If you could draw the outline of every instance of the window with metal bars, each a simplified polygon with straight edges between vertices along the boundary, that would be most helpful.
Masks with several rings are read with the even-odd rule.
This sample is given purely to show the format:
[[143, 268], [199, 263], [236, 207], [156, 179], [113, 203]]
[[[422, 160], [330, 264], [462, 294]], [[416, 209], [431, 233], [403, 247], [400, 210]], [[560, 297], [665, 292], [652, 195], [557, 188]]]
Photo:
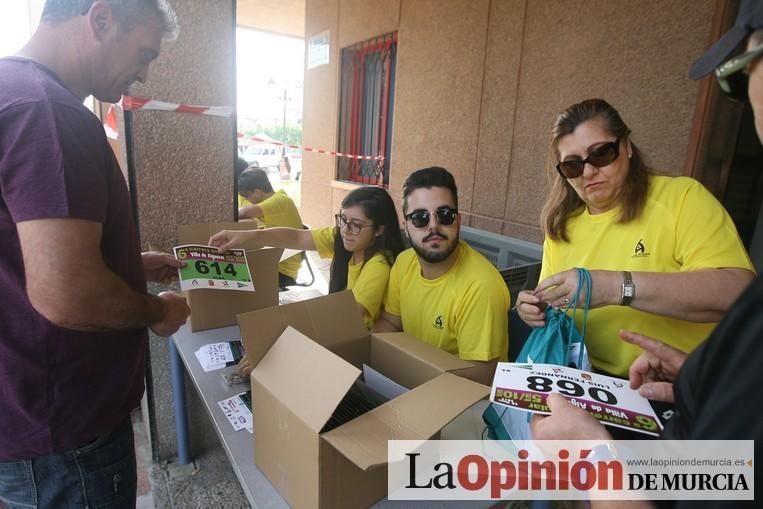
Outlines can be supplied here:
[[342, 50], [338, 151], [346, 154], [375, 157], [372, 159], [363, 159], [343, 157], [337, 157], [337, 179], [365, 184], [387, 186], [389, 182], [390, 154], [397, 43], [397, 32], [360, 43]]

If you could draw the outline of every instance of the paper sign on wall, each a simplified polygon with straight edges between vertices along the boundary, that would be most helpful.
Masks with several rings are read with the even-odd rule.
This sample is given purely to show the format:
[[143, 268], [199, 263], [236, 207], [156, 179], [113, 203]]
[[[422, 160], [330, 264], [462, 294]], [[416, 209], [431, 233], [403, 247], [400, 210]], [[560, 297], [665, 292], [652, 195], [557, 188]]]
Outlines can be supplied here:
[[330, 32], [327, 30], [309, 38], [308, 46], [307, 67], [309, 69], [328, 64], [330, 60]]

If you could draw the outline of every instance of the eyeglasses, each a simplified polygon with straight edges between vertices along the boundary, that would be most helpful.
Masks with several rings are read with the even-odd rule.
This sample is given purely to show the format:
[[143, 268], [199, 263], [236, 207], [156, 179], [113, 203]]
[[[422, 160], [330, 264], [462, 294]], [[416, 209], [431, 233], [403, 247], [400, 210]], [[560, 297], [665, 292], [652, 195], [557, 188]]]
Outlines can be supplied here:
[[335, 214], [336, 227], [340, 230], [346, 229], [350, 234], [354, 235], [358, 235], [364, 228], [373, 227], [373, 224], [363, 224], [353, 220], [349, 220], [342, 214]]
[[733, 100], [744, 101], [748, 100], [748, 84], [749, 78], [746, 73], [741, 72], [757, 59], [763, 56], [763, 46], [751, 50], [729, 60], [715, 70], [715, 74], [720, 87], [723, 92]]
[[577, 178], [583, 174], [586, 162], [598, 168], [608, 165], [615, 161], [619, 156], [619, 146], [621, 138], [619, 135], [616, 140], [612, 142], [605, 143], [596, 148], [584, 159], [572, 159], [561, 161], [556, 165], [556, 169], [561, 176], [566, 179]]
[[[408, 220], [409, 220], [415, 228], [425, 228], [430, 222], [431, 217], [433, 213], [424, 209], [417, 209], [403, 217]], [[434, 212], [440, 225], [447, 226], [452, 224], [456, 221], [458, 214], [458, 210], [455, 208], [447, 206], [440, 207]]]

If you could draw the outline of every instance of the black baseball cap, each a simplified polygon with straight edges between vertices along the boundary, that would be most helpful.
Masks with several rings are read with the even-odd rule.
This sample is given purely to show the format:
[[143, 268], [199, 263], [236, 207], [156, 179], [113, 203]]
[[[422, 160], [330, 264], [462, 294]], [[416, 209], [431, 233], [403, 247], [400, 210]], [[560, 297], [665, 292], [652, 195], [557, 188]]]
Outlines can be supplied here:
[[695, 80], [699, 79], [711, 72], [725, 62], [739, 45], [752, 33], [757, 30], [763, 28], [763, 0], [742, 0], [734, 26], [727, 32], [694, 63], [689, 74], [690, 79]]

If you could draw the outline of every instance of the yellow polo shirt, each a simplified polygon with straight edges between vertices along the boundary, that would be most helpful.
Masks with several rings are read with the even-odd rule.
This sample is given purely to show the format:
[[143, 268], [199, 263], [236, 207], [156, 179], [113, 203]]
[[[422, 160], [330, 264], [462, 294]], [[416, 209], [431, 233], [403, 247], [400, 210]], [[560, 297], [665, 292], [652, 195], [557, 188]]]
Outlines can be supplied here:
[[[261, 209], [263, 214], [261, 221], [267, 227], [277, 227], [277, 226], [301, 229], [303, 224], [296, 206], [291, 198], [286, 194], [284, 190], [279, 190], [269, 197], [257, 204]], [[279, 272], [292, 278], [296, 278], [302, 262], [302, 254], [298, 254], [280, 262], [278, 268]]]
[[244, 207], [254, 205], [253, 203], [252, 203], [243, 196], [240, 194], [238, 194], [238, 208], [240, 209]]
[[497, 359], [506, 362], [508, 351], [508, 312], [510, 305], [510, 298], [507, 286], [495, 267], [462, 240], [458, 247], [458, 259], [448, 272], [436, 279], [428, 280], [422, 276], [418, 258], [413, 249], [408, 249], [399, 255], [391, 271], [387, 293], [384, 300], [385, 311], [400, 318], [405, 332], [465, 360], [486, 361]]
[[[364, 263], [354, 264], [351, 258], [348, 267], [347, 289], [352, 291], [356, 301], [365, 308], [364, 324], [370, 329], [381, 314], [383, 297], [387, 287], [390, 271], [390, 266], [385, 256], [381, 253], [377, 253]], [[337, 231], [335, 226], [311, 230], [312, 236], [319, 254], [320, 258], [334, 258], [334, 239]]]
[[[625, 224], [618, 223], [619, 208], [591, 216], [586, 209], [566, 223], [570, 242], [545, 239], [540, 281], [554, 274], [576, 267], [597, 270], [664, 272], [685, 272], [703, 269], [732, 267], [754, 269], [729, 215], [715, 197], [698, 182], [688, 177], [650, 176], [646, 206], [640, 218]], [[619, 329], [627, 329], [659, 339], [685, 352], [689, 352], [706, 339], [717, 323], [698, 323], [655, 315], [624, 306], [607, 306], [589, 311], [586, 340], [592, 366], [617, 376], [627, 376], [629, 367], [642, 350], [624, 342], [618, 336]], [[579, 331], [583, 314], [577, 313]]]

